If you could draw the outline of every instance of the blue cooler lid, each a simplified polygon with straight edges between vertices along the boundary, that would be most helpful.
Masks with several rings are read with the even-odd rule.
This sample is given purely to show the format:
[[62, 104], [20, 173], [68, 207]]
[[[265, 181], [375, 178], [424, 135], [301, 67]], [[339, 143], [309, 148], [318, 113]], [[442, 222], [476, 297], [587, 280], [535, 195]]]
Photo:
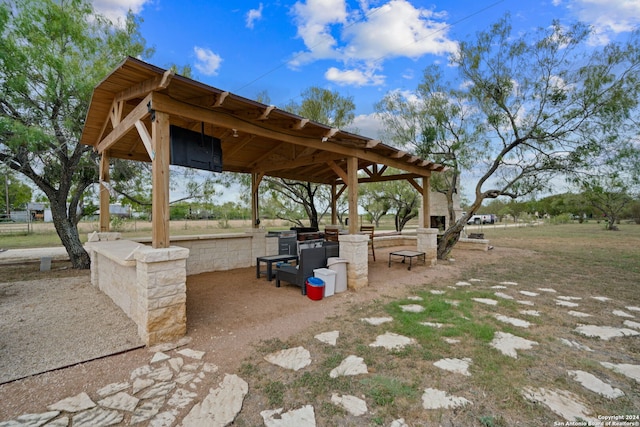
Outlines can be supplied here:
[[310, 277], [307, 279], [307, 283], [311, 286], [324, 286], [325, 284], [323, 280], [319, 278], [315, 277]]

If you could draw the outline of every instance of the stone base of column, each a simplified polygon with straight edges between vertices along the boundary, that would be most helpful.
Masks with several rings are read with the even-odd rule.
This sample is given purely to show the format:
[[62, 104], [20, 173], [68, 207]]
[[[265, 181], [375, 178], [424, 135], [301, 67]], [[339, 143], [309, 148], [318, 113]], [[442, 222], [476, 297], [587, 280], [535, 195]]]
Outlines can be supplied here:
[[416, 230], [417, 236], [417, 251], [425, 253], [425, 261], [427, 265], [434, 266], [437, 264], [437, 239], [438, 229], [434, 228], [419, 228]]
[[347, 285], [349, 289], [356, 290], [368, 286], [368, 236], [364, 235], [339, 235], [340, 253], [340, 257], [347, 260]]

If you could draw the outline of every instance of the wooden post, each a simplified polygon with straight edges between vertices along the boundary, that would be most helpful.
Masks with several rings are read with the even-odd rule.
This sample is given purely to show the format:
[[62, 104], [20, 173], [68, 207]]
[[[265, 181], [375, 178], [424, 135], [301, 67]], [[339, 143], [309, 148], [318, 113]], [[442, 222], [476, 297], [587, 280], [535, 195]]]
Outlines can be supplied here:
[[423, 219], [423, 223], [421, 224], [422, 228], [431, 228], [430, 202], [430, 176], [425, 176], [422, 180], [422, 201]]
[[348, 187], [349, 221], [349, 234], [355, 234], [359, 231], [358, 206], [358, 179], [357, 175], [358, 171], [358, 159], [355, 157], [350, 157], [347, 159]]
[[100, 228], [100, 232], [110, 232], [110, 211], [109, 207], [110, 203], [110, 194], [108, 186], [110, 181], [109, 164], [109, 156], [107, 151], [104, 151], [101, 156], [99, 168], [100, 192], [99, 190], [100, 208], [100, 216], [99, 220]]
[[170, 244], [169, 225], [170, 216], [169, 209], [169, 181], [170, 149], [170, 127], [169, 114], [156, 111], [152, 113], [152, 142], [155, 155], [152, 161], [152, 248], [167, 248]]
[[252, 182], [251, 180], [252, 203], [252, 207], [251, 211], [252, 219], [252, 228], [259, 228], [259, 186], [263, 176], [263, 174], [253, 173], [251, 174]]
[[335, 182], [335, 180], [331, 185], [331, 224], [334, 225], [338, 223], [337, 206], [337, 186]]

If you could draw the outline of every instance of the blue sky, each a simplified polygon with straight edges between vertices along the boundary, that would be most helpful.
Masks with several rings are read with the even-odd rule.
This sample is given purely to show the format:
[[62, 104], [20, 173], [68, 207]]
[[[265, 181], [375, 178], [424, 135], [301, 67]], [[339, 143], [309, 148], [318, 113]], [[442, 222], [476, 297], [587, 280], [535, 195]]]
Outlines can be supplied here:
[[448, 54], [455, 50], [458, 41], [470, 38], [509, 12], [514, 26], [519, 31], [527, 31], [550, 24], [554, 18], [568, 23], [580, 20], [594, 26], [599, 31], [592, 44], [601, 44], [619, 38], [640, 25], [640, 0], [463, 0], [434, 2], [422, 0], [186, 0], [94, 0], [96, 11], [114, 20], [122, 18], [129, 8], [142, 19], [141, 34], [156, 52], [150, 62], [165, 69], [172, 64], [192, 66], [195, 79], [224, 90], [253, 99], [261, 92], [267, 92], [272, 105], [282, 106], [292, 100], [300, 100], [299, 93], [311, 86], [318, 86], [352, 96], [355, 102], [357, 118], [354, 124], [360, 134], [377, 139], [376, 122], [372, 115], [375, 103], [391, 90], [413, 90], [418, 86], [424, 68], [435, 62], [445, 63]]

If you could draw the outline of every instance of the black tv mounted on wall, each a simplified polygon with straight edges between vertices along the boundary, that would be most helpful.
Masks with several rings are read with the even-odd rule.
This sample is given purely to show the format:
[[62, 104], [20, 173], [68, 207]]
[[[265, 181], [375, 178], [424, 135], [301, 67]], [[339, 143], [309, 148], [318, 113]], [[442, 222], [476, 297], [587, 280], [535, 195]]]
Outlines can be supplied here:
[[217, 138], [205, 134], [204, 131], [198, 132], [172, 125], [170, 127], [170, 140], [171, 164], [181, 166], [216, 172], [222, 172], [222, 156], [221, 141]]

